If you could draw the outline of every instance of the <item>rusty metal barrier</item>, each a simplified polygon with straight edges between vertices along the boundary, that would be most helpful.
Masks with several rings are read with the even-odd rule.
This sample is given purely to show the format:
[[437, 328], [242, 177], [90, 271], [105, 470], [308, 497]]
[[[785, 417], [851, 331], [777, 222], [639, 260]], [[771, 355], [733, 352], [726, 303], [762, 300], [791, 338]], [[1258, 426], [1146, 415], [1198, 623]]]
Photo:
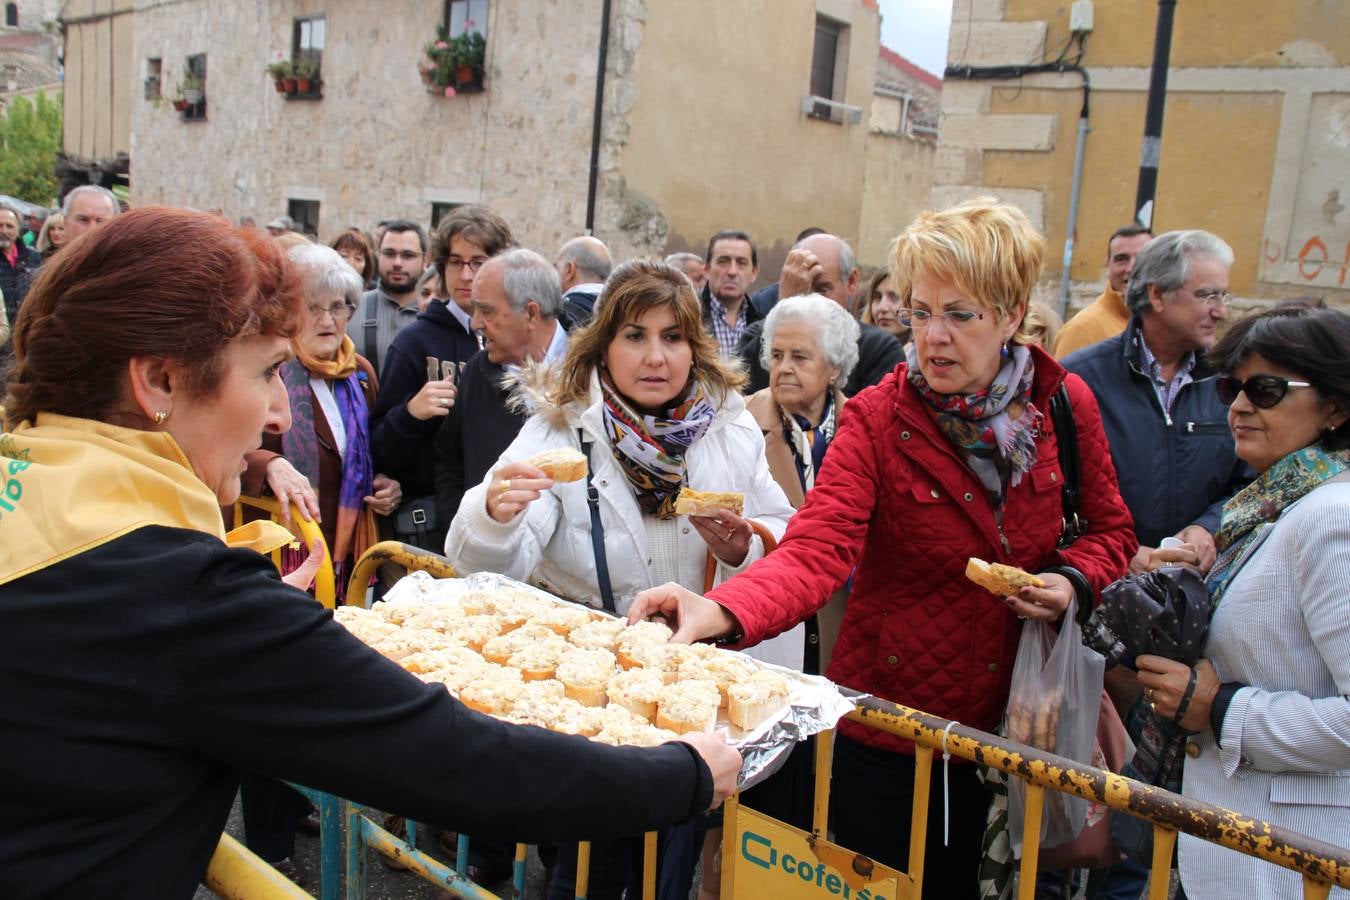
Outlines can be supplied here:
[[[847, 718], [916, 743], [916, 768], [908, 874], [916, 898], [922, 891], [929, 797], [934, 751], [945, 747], [950, 754], [1028, 781], [1023, 853], [1019, 871], [1019, 900], [1034, 899], [1038, 859], [1040, 824], [1045, 790], [1056, 790], [1078, 796], [1154, 823], [1154, 847], [1149, 890], [1150, 900], [1164, 900], [1168, 895], [1171, 861], [1178, 831], [1183, 832], [1302, 874], [1305, 899], [1323, 900], [1334, 886], [1350, 888], [1350, 849], [1334, 846], [1236, 812], [1186, 797], [883, 700], [868, 697]], [[831, 741], [818, 740], [815, 828], [822, 836], [828, 817], [828, 788], [822, 775], [830, 771]], [[733, 854], [724, 850], [724, 860], [731, 860]]]

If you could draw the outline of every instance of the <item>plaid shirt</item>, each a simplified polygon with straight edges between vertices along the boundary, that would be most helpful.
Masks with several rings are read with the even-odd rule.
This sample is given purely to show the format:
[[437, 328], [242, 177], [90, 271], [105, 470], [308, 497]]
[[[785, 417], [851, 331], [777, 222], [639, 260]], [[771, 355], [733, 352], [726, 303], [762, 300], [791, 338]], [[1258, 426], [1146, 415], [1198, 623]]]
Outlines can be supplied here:
[[736, 347], [747, 326], [749, 295], [745, 295], [742, 299], [736, 321], [734, 325], [728, 325], [726, 321], [726, 308], [717, 297], [710, 294], [712, 327], [719, 345], [721, 355], [724, 359], [736, 357]]
[[1140, 360], [1145, 372], [1150, 378], [1161, 405], [1169, 416], [1173, 405], [1181, 388], [1193, 381], [1191, 374], [1197, 361], [1195, 352], [1189, 352], [1182, 360], [1176, 373], [1170, 381], [1163, 379], [1161, 366], [1156, 359], [1141, 336], [1138, 340], [1140, 351]]

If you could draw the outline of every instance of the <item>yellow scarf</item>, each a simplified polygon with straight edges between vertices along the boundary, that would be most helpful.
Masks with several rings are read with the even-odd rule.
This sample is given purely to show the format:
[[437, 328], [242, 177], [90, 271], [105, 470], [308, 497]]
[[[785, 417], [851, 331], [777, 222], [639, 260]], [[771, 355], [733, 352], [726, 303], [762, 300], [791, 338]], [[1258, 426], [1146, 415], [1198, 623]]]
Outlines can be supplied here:
[[24, 421], [11, 433], [0, 436], [0, 585], [102, 545], [142, 527], [157, 525], [190, 529], [214, 536], [231, 546], [248, 547], [266, 554], [295, 540], [285, 528], [270, 522], [254, 523], [226, 535], [216, 495], [196, 476], [187, 457], [169, 434], [125, 428], [91, 420], [41, 412], [34, 423]]
[[351, 338], [344, 334], [335, 359], [331, 360], [322, 360], [308, 354], [297, 341], [292, 341], [292, 347], [302, 365], [313, 376], [328, 380], [345, 379], [357, 370], [355, 345]]

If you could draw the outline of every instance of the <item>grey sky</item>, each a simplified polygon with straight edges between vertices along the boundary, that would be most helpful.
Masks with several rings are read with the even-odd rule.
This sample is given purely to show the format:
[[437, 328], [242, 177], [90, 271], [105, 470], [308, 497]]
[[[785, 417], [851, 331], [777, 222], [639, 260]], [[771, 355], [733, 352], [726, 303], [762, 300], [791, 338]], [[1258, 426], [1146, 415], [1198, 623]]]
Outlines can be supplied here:
[[878, 4], [882, 17], [881, 39], [883, 44], [930, 72], [942, 76], [946, 63], [946, 55], [952, 11], [952, 0], [879, 0]]

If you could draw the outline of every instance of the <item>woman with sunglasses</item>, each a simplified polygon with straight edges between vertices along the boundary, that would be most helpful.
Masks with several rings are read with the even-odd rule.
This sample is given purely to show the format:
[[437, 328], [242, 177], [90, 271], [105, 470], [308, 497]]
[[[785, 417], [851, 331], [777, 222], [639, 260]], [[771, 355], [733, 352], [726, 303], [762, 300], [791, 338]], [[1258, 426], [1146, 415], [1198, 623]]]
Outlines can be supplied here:
[[[1340, 311], [1306, 307], [1277, 308], [1237, 323], [1209, 354], [1216, 368], [1228, 374], [1218, 382], [1238, 455], [1258, 472], [1257, 479], [1227, 502], [1215, 541], [1219, 553], [1206, 579], [1213, 611], [1203, 658], [1194, 669], [1161, 657], [1139, 656], [1139, 680], [1155, 712], [1196, 733], [1188, 743], [1182, 782], [1184, 794], [1340, 846], [1350, 846], [1350, 619], [1345, 613], [1350, 562], [1350, 317]], [[1179, 849], [1182, 888], [1190, 899], [1230, 897], [1236, 884], [1253, 897], [1302, 897], [1299, 875], [1182, 834]], [[1199, 562], [1192, 548], [1154, 551], [1155, 562]]]
[[[1058, 621], [1075, 597], [1080, 609], [1093, 604], [1093, 593], [1123, 573], [1136, 545], [1122, 501], [1095, 401], [1085, 384], [1024, 338], [1023, 321], [1042, 260], [1044, 241], [1019, 209], [986, 198], [918, 217], [894, 242], [890, 277], [904, 303], [900, 315], [915, 334], [906, 361], [878, 385], [851, 398], [813, 486], [774, 553], [703, 597], [669, 584], [640, 594], [629, 619], [661, 611], [678, 619], [678, 640], [718, 638], [749, 646], [810, 617], [857, 568], [827, 676], [838, 683], [991, 732], [1003, 718], [1023, 618]], [[841, 721], [835, 743], [831, 809], [836, 840], [844, 847], [906, 870], [915, 764], [913, 744], [876, 730]], [[934, 779], [929, 812], [924, 897], [975, 897], [990, 795], [972, 766], [952, 764], [949, 779]], [[1067, 389], [1083, 466], [1081, 514], [1090, 525], [1086, 533], [1061, 550], [1063, 478], [1049, 404], [1062, 385]], [[1046, 584], [998, 599], [963, 577], [970, 556], [1009, 563], [1039, 574]], [[943, 810], [950, 810], [950, 845], [944, 845]]]

